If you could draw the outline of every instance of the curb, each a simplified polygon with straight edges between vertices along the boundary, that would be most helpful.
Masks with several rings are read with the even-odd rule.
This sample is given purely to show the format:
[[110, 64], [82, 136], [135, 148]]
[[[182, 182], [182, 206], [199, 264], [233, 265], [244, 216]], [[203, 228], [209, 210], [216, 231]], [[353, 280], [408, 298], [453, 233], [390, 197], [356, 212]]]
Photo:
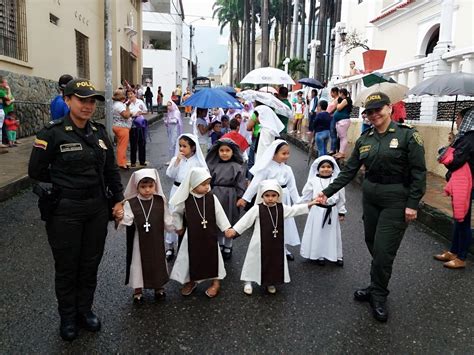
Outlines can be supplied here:
[[[418, 212], [418, 221], [428, 227], [434, 232], [451, 241], [452, 239], [452, 233], [453, 223], [452, 218], [434, 207], [422, 202], [420, 205]], [[309, 152], [309, 145], [306, 143], [288, 134], [284, 134], [283, 138], [305, 152]], [[363, 180], [363, 174], [360, 170], [353, 181], [360, 186]], [[474, 253], [474, 243], [470, 248], [471, 253]], [[315, 151], [312, 156], [315, 157]]]
[[[19, 177], [9, 182], [4, 186], [0, 187], [0, 202], [5, 201], [13, 197], [23, 190], [27, 189], [32, 185], [33, 181], [27, 174]], [[148, 122], [150, 125], [157, 122], [162, 118], [162, 114], [158, 114], [148, 118]]]

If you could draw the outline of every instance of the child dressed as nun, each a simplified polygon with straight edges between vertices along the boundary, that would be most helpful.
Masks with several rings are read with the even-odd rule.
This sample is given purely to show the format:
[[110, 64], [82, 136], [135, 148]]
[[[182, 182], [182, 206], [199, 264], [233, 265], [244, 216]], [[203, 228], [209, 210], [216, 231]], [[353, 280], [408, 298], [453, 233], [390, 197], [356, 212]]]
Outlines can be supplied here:
[[184, 297], [190, 295], [196, 287], [198, 282], [206, 280], [212, 280], [212, 284], [205, 292], [210, 299], [218, 295], [220, 288], [220, 280], [226, 276], [223, 259], [218, 242], [218, 229], [224, 232], [231, 226], [219, 201], [210, 190], [211, 176], [206, 168], [196, 167], [190, 170], [170, 201], [174, 208], [173, 212], [174, 224], [179, 234], [185, 231], [170, 278], [184, 284], [181, 293]]
[[282, 204], [283, 190], [276, 180], [263, 180], [259, 186], [255, 205], [226, 233], [226, 237], [230, 238], [242, 233], [255, 224], [253, 232], [245, 259], [240, 279], [245, 282], [244, 291], [247, 295], [252, 295], [252, 282], [265, 286], [270, 294], [276, 293], [276, 285], [290, 282], [290, 278], [284, 244], [285, 229], [284, 219], [308, 213], [310, 206], [315, 205], [315, 201], [304, 204], [289, 206]]

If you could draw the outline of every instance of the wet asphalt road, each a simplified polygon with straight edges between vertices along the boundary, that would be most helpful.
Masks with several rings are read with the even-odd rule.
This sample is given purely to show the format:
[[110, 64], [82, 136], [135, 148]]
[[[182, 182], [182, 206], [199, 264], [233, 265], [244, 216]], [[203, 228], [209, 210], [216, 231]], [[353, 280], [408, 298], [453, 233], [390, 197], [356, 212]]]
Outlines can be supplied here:
[[[268, 295], [255, 286], [253, 296], [245, 296], [239, 276], [249, 239], [249, 232], [235, 241], [233, 259], [226, 264], [227, 272], [220, 295], [211, 301], [204, 295], [205, 285], [201, 285], [191, 297], [183, 298], [179, 293], [179, 285], [173, 281], [167, 284], [167, 300], [155, 302], [151, 293], [146, 294], [146, 302], [138, 307], [132, 303], [131, 290], [124, 285], [125, 269], [125, 236], [110, 228], [105, 252], [99, 271], [99, 281], [95, 299], [95, 310], [102, 320], [103, 328], [99, 333], [80, 332], [79, 338], [71, 343], [62, 342], [58, 333], [59, 320], [54, 293], [54, 266], [43, 223], [39, 218], [35, 196], [28, 190], [1, 204], [0, 237], [0, 353], [7, 353], [128, 353], [132, 352], [163, 353], [344, 353], [363, 354], [386, 353], [474, 353], [474, 319], [473, 315], [474, 273], [471, 259], [466, 270], [456, 271], [444, 269], [440, 263], [432, 259], [432, 255], [446, 247], [447, 243], [432, 232], [417, 224], [409, 226], [394, 266], [389, 302], [390, 320], [385, 324], [380, 324], [371, 317], [368, 304], [356, 303], [352, 298], [353, 290], [368, 285], [370, 258], [364, 243], [361, 216], [360, 192], [356, 184], [346, 188], [348, 216], [342, 225], [345, 266], [341, 268], [333, 265], [319, 266], [300, 258], [297, 247], [291, 248], [297, 259], [290, 264], [291, 283], [280, 287], [276, 295]], [[168, 193], [172, 182], [165, 177], [167, 154], [167, 139], [163, 123], [157, 123], [151, 128], [152, 142], [148, 144], [148, 160], [159, 170], [164, 190]], [[293, 147], [290, 160], [300, 192], [307, 177], [306, 154]], [[304, 227], [305, 217], [297, 217], [300, 235]], [[122, 173], [124, 186], [130, 174]]]

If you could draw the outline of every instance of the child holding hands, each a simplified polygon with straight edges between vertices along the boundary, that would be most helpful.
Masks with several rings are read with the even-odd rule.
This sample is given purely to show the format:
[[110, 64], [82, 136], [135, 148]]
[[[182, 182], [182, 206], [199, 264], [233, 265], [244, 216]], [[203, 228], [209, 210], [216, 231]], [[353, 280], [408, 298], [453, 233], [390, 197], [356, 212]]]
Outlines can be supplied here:
[[266, 286], [268, 292], [272, 294], [276, 293], [276, 285], [290, 282], [289, 270], [285, 252], [284, 240], [286, 232], [283, 219], [307, 213], [310, 207], [315, 205], [315, 201], [304, 204], [289, 206], [282, 204], [283, 190], [276, 180], [265, 180], [260, 183], [255, 204], [232, 228], [225, 232], [227, 239], [243, 233], [247, 229], [255, 224], [253, 232], [245, 259], [240, 279], [245, 282], [244, 293], [251, 295], [253, 291], [252, 282]]
[[[316, 260], [318, 264], [324, 265], [327, 260], [334, 262], [339, 266], [343, 266], [342, 242], [340, 226], [339, 222], [343, 220], [346, 213], [345, 202], [345, 190], [343, 188], [327, 200], [327, 205], [319, 205], [311, 209], [305, 227], [301, 243], [301, 248], [300, 252], [301, 256], [307, 259]], [[332, 156], [324, 155], [315, 160], [310, 169], [307, 181], [303, 189], [302, 196], [302, 200], [306, 201], [315, 199], [321, 191], [325, 189], [338, 175], [340, 171], [338, 165]]]
[[163, 287], [169, 280], [167, 265], [165, 257], [164, 236], [164, 230], [170, 231], [174, 230], [172, 217], [168, 210], [166, 200], [161, 185], [157, 169], [142, 169], [133, 173], [124, 193], [126, 200], [124, 204], [124, 210], [119, 216], [119, 225], [127, 226], [127, 255], [126, 284], [134, 289], [133, 302], [141, 302], [143, 288], [155, 289], [155, 298], [159, 299], [165, 296]]
[[182, 296], [188, 296], [195, 290], [198, 282], [211, 279], [212, 283], [205, 293], [210, 299], [218, 295], [220, 288], [220, 280], [227, 276], [217, 238], [218, 229], [224, 231], [230, 228], [230, 224], [222, 207], [217, 198], [210, 190], [211, 176], [206, 168], [197, 167], [190, 170], [170, 201], [174, 208], [173, 215], [174, 223], [179, 234], [185, 231], [170, 278], [185, 285], [181, 290]]

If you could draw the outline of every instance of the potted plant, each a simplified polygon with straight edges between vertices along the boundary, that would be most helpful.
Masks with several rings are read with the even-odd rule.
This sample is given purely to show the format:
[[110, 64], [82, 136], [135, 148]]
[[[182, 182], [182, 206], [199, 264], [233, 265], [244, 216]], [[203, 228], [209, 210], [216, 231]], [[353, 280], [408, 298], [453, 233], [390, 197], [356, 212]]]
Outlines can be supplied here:
[[346, 55], [352, 50], [356, 48], [360, 47], [366, 50], [362, 54], [364, 66], [364, 72], [367, 73], [383, 68], [385, 58], [387, 50], [371, 50], [367, 45], [368, 39], [362, 39], [360, 34], [355, 29], [353, 31], [347, 34], [344, 43], [346, 47]]

